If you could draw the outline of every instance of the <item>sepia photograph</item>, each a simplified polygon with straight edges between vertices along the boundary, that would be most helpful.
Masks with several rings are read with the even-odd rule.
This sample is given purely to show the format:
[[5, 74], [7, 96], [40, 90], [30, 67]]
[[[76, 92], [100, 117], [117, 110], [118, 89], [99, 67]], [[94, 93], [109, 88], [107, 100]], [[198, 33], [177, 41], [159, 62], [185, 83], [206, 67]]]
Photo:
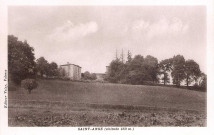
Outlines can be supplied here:
[[206, 6], [8, 6], [8, 13], [8, 126], [12, 127], [207, 127], [207, 82], [206, 49], [207, 45], [206, 24]]

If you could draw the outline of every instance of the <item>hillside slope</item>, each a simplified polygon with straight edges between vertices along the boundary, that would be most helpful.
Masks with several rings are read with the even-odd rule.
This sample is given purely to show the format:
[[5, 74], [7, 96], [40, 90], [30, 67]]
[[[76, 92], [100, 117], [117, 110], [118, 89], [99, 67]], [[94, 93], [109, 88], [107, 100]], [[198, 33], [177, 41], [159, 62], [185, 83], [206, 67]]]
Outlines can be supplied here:
[[173, 108], [185, 110], [189, 110], [206, 111], [206, 93], [203, 92], [191, 91], [183, 89], [166, 87], [156, 86], [131, 85], [118, 84], [102, 83], [93, 83], [73, 82], [69, 81], [49, 80], [39, 80], [39, 87], [35, 90], [30, 95], [26, 93], [26, 91], [20, 88], [15, 91], [9, 91], [9, 100], [13, 101], [14, 100], [44, 101], [53, 102], [61, 102], [84, 103], [100, 104], [119, 105], [132, 105], [149, 106], [161, 108]]
[[11, 85], [9, 87], [9, 98], [8, 121], [8, 126], [77, 126], [145, 126], [206, 126], [206, 93], [175, 88], [155, 86], [143, 86], [101, 83], [89, 83], [53, 80], [39, 80], [39, 87], [30, 94], [26, 91], [17, 86]]

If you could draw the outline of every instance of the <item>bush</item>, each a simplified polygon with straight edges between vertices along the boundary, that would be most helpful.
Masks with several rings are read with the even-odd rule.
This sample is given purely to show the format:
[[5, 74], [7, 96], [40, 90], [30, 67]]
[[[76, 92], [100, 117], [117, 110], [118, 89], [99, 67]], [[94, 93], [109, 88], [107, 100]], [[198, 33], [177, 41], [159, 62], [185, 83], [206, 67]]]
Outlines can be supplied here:
[[35, 89], [36, 87], [37, 89], [38, 84], [35, 79], [24, 79], [26, 80], [22, 80], [21, 85], [24, 89], [28, 90], [29, 94], [31, 94], [31, 90]]
[[206, 85], [205, 87], [202, 85], [198, 85], [197, 83], [195, 84], [191, 87], [188, 88], [190, 89], [194, 89], [200, 91], [206, 92], [207, 90], [206, 89]]
[[97, 78], [96, 74], [95, 73], [91, 73], [87, 71], [86, 72], [81, 74], [81, 78], [84, 80], [96, 80]]

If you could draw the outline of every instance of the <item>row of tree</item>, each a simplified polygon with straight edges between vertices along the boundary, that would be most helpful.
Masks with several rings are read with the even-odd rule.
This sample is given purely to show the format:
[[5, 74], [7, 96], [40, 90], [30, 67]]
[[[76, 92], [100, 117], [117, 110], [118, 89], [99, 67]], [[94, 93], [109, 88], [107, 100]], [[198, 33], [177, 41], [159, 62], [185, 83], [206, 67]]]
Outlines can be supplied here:
[[41, 75], [40, 76], [40, 77], [44, 77], [44, 75], [47, 77], [54, 77], [59, 75], [60, 74], [57, 63], [53, 62], [49, 63], [44, 57], [41, 57], [36, 60], [36, 64], [37, 74]]
[[[154, 57], [149, 55], [144, 58], [142, 55], [136, 55], [133, 59], [130, 52], [128, 51], [127, 61], [124, 63], [123, 53], [121, 59], [117, 58], [111, 62], [109, 68], [109, 72], [106, 77], [106, 80], [116, 83], [139, 84], [153, 84], [161, 81], [165, 84], [169, 83], [170, 77], [172, 77], [173, 83], [178, 86], [180, 86], [181, 82], [185, 81], [188, 87], [190, 83], [194, 82], [201, 87], [206, 87], [206, 75], [200, 71], [199, 65], [193, 60], [185, 60], [182, 55], [178, 55], [168, 59], [158, 62], [158, 59]], [[43, 57], [38, 58], [40, 59], [35, 60], [34, 49], [25, 41], [23, 42], [18, 40], [18, 38], [12, 35], [8, 35], [8, 58], [9, 78], [18, 84], [23, 80], [27, 78], [34, 78], [37, 76], [44, 77], [42, 76], [50, 77], [61, 76], [65, 76], [62, 71], [54, 61], [50, 63]], [[82, 78], [92, 80], [96, 78], [96, 74], [90, 74], [88, 71], [82, 74]], [[161, 76], [161, 78], [158, 77]]]
[[39, 59], [35, 60], [35, 58], [34, 49], [25, 41], [23, 42], [18, 40], [18, 38], [12, 35], [9, 35], [8, 38], [8, 61], [9, 75], [9, 79], [10, 79], [17, 84], [20, 84], [22, 80], [26, 79], [27, 78], [34, 78], [39, 75], [39, 76], [43, 77], [44, 75], [50, 77], [56, 76], [60, 74], [59, 73], [58, 65], [54, 62], [49, 63], [44, 57], [40, 57]]
[[91, 73], [88, 71], [87, 71], [83, 73], [82, 72], [81, 76], [83, 80], [96, 80], [97, 78], [96, 74], [95, 73]]
[[[58, 67], [57, 63], [53, 62], [49, 63], [44, 57], [41, 57], [37, 59], [35, 59], [34, 49], [25, 41], [23, 42], [18, 40], [18, 38], [12, 35], [8, 35], [8, 64], [10, 79], [17, 84], [20, 84], [22, 80], [26, 79], [27, 78], [34, 78], [38, 77], [43, 78], [60, 78], [67, 79], [65, 70], [60, 67]], [[96, 74], [91, 73], [87, 71], [84, 73], [82, 73], [82, 79], [87, 80], [95, 80], [96, 78]]]
[[170, 82], [170, 75], [173, 81], [173, 84], [180, 86], [181, 82], [185, 81], [187, 86], [188, 86], [195, 81], [195, 85], [199, 85], [202, 87], [206, 87], [206, 75], [200, 71], [200, 68], [198, 64], [193, 60], [185, 60], [185, 58], [181, 55], [177, 55], [172, 58], [166, 59], [159, 62], [158, 63], [158, 59], [152, 56], [148, 55], [144, 58], [144, 57], [140, 55], [136, 55], [133, 59], [130, 52], [128, 50], [127, 60], [125, 63], [124, 60], [123, 56], [119, 59], [116, 53], [116, 59], [115, 59], [110, 63], [109, 68], [109, 72], [107, 75], [106, 80], [115, 83], [139, 84], [153, 84], [162, 81], [164, 85]]

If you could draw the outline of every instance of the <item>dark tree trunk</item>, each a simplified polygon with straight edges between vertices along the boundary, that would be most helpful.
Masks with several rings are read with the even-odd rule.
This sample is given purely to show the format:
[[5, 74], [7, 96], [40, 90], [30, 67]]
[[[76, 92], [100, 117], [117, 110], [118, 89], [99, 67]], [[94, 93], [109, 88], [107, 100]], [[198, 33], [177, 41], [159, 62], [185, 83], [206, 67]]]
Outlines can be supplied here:
[[179, 88], [180, 86], [180, 76], [178, 74], [177, 85]]
[[179, 88], [180, 86], [180, 84], [178, 80], [177, 85]]
[[189, 85], [189, 79], [188, 76], [186, 82], [187, 80], [187, 88]]
[[164, 72], [164, 86], [166, 83], [166, 76]]

